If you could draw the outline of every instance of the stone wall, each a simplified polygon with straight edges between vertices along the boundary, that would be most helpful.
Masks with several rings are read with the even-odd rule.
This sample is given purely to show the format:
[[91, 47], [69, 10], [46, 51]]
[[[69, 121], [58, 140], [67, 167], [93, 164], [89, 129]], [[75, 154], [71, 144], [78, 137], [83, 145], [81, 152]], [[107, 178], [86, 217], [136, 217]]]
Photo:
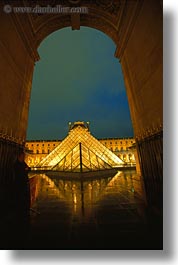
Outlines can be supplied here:
[[137, 143], [137, 149], [141, 166], [141, 170], [144, 180], [148, 204], [153, 205], [159, 208], [162, 203], [162, 185], [163, 171], [162, 158], [161, 160], [163, 149], [162, 142], [163, 112], [163, 49], [162, 45], [163, 31], [163, 17], [162, 6], [159, 1], [149, 0], [151, 1], [144, 1], [137, 16], [131, 33], [125, 45], [124, 50], [118, 51], [118, 57], [120, 54], [120, 59], [122, 66], [127, 93], [134, 131], [134, 135]]
[[[162, 72], [162, 49], [163, 17], [162, 6], [161, 1], [149, 0], [142, 0], [140, 1], [126, 1], [116, 2], [114, 10], [111, 5], [105, 4], [99, 5], [95, 3], [91, 6], [90, 1], [85, 1], [90, 13], [81, 15], [79, 21], [81, 25], [97, 28], [105, 33], [113, 39], [117, 46], [116, 55], [121, 61], [125, 82], [136, 141], [140, 159], [142, 172], [147, 192], [148, 202], [153, 202], [156, 204], [160, 204], [157, 199], [161, 193], [162, 185], [158, 190], [154, 188], [160, 182], [158, 178], [162, 178], [162, 165], [157, 158], [161, 156], [162, 152], [161, 137], [163, 119], [162, 114], [162, 83], [163, 79]], [[72, 23], [69, 14], [65, 15], [46, 15], [42, 16], [27, 14], [17, 14], [13, 13], [9, 14], [3, 12], [3, 6], [7, 1], [0, 1], [0, 102], [0, 133], [9, 136], [12, 142], [6, 141], [2, 143], [3, 148], [7, 148], [7, 154], [9, 151], [9, 144], [17, 143], [24, 146], [26, 134], [29, 104], [34, 64], [39, 58], [37, 51], [37, 47], [44, 38], [55, 30], [68, 26]], [[20, 6], [25, 3], [30, 5], [32, 1], [8, 1], [8, 3], [12, 3], [16, 2], [16, 6]], [[149, 151], [153, 151], [148, 160], [144, 158]], [[159, 135], [160, 148], [157, 148], [157, 137]], [[7, 167], [7, 161], [3, 160], [3, 167]], [[152, 170], [152, 180], [151, 178], [150, 167]], [[158, 196], [154, 195], [159, 190]], [[151, 144], [153, 149], [149, 149]]]

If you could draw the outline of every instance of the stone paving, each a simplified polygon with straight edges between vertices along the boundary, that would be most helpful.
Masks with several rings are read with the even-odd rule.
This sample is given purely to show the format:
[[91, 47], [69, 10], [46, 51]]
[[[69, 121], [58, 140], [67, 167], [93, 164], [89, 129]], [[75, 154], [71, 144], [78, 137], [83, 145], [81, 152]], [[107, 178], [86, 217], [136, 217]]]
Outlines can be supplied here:
[[13, 248], [22, 249], [162, 249], [162, 230], [160, 226], [160, 222], [156, 219], [152, 219], [148, 214], [145, 206], [143, 190], [140, 179], [133, 170], [119, 173], [113, 177], [92, 180], [83, 182], [79, 181], [60, 180], [56, 178], [51, 178], [44, 174], [35, 176], [36, 181], [35, 200], [32, 206], [30, 226], [24, 232], [27, 237]]

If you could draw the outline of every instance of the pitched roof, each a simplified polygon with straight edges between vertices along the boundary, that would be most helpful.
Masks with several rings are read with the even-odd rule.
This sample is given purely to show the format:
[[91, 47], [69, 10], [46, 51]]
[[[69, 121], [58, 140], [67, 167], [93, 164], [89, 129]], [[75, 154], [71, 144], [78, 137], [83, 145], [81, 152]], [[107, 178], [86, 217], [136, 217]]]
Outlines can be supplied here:
[[78, 172], [98, 170], [107, 169], [120, 166], [124, 164], [124, 162], [95, 138], [90, 134], [88, 124], [87, 126], [82, 122], [77, 122], [72, 126], [70, 128], [69, 133], [67, 137], [46, 157], [36, 166], [51, 170], [68, 171]]

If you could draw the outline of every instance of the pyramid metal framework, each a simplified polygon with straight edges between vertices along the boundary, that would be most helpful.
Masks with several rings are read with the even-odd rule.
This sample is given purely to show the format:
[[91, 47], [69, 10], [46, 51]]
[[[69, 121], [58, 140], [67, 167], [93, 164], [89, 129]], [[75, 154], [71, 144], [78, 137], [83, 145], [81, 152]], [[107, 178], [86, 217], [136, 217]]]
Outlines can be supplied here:
[[124, 162], [95, 138], [90, 133], [88, 125], [83, 122], [74, 122], [72, 125], [71, 123], [68, 135], [54, 150], [36, 166], [42, 168], [40, 169], [59, 171], [82, 172], [109, 169], [118, 167], [123, 166]]

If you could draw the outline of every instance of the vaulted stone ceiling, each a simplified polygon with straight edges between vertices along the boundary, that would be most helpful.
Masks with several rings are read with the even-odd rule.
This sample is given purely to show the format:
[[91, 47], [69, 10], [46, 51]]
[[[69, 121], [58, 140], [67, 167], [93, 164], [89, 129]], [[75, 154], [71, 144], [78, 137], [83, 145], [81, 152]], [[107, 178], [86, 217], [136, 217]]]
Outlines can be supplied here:
[[[117, 48], [115, 56], [121, 59], [124, 48], [128, 40], [129, 35], [134, 25], [137, 16], [142, 5], [142, 0], [138, 1], [114, 0], [67, 0], [58, 1], [60, 0], [47, 1], [49, 0], [43, 1], [45, 0], [29, 1], [27, 0], [23, 2], [23, 6], [30, 7], [48, 7], [46, 6], [54, 7], [59, 6], [61, 9], [67, 7], [82, 7], [87, 8], [88, 12], [78, 13], [72, 14], [63, 12], [55, 13], [39, 13], [41, 12], [29, 13], [27, 15], [33, 32], [34, 42], [35, 46], [38, 47], [43, 39], [56, 30], [66, 27], [72, 27], [72, 29], [80, 29], [80, 26], [86, 26], [94, 28], [99, 30], [103, 32], [109, 36], [116, 44]], [[14, 1], [12, 5], [22, 6], [22, 2], [18, 4], [19, 1]]]

